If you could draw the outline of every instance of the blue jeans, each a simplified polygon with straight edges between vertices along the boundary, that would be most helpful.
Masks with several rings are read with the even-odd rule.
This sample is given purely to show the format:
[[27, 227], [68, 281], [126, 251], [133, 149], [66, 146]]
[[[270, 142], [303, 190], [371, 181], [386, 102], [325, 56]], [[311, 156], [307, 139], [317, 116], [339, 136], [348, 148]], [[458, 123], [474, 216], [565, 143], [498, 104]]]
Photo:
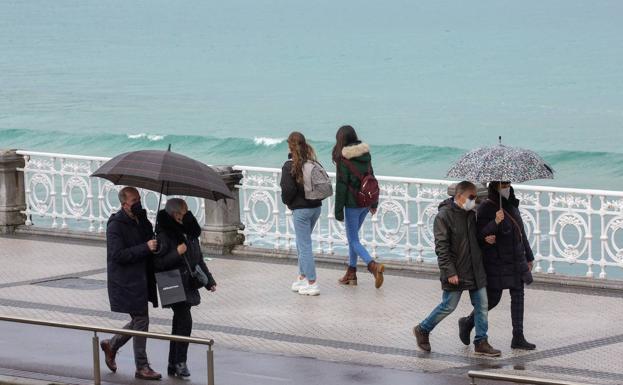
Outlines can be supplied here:
[[321, 213], [321, 207], [311, 208], [296, 209], [292, 210], [298, 256], [299, 273], [310, 281], [316, 281], [316, 274], [314, 258], [312, 247], [312, 240], [311, 236], [315, 225]]
[[[426, 332], [431, 332], [441, 321], [455, 310], [462, 295], [462, 291], [448, 291], [444, 290], [441, 302], [425, 320], [420, 323], [421, 329]], [[484, 288], [469, 291], [472, 304], [474, 308], [475, 325], [476, 333], [474, 343], [487, 338], [488, 324], [488, 301], [486, 288]]]
[[368, 265], [373, 259], [369, 253], [361, 243], [359, 239], [359, 232], [369, 211], [369, 208], [345, 208], [345, 226], [349, 249], [349, 267], [356, 267], [358, 255]]

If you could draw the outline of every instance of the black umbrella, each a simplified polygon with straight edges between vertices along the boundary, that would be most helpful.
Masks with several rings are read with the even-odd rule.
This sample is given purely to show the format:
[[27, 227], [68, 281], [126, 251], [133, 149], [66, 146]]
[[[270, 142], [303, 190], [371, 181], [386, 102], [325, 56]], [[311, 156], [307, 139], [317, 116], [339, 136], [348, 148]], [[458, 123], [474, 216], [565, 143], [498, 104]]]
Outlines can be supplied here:
[[214, 200], [234, 197], [220, 175], [209, 166], [185, 156], [171, 151], [169, 146], [169, 150], [165, 151], [159, 150], [145, 150], [123, 153], [111, 159], [95, 171], [91, 176], [103, 178], [108, 180], [117, 185], [133, 186], [158, 192], [167, 195], [182, 195], [199, 197]]

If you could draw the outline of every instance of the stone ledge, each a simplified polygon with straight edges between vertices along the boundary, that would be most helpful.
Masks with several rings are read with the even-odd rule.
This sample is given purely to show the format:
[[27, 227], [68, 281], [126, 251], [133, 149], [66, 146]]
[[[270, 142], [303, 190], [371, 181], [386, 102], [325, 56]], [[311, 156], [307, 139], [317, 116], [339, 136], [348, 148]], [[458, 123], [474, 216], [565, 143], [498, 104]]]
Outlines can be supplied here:
[[[534, 273], [534, 284], [529, 287], [544, 289], [579, 289], [594, 290], [612, 295], [623, 296], [623, 280], [619, 280], [591, 278], [542, 273]], [[67, 230], [44, 229], [32, 227], [21, 226], [16, 229], [16, 235], [39, 236], [60, 239], [69, 239], [94, 242], [101, 244], [105, 242], [105, 233], [90, 233]], [[438, 267], [432, 264], [411, 262], [396, 260], [383, 260], [387, 270], [392, 274], [403, 275], [414, 275], [423, 276], [433, 279], [438, 279], [439, 273]], [[279, 250], [246, 246], [238, 246], [232, 249], [231, 254], [235, 256], [273, 259], [273, 261], [284, 260], [297, 260], [294, 251]], [[336, 266], [345, 266], [348, 257], [340, 255], [316, 254], [316, 261]], [[221, 256], [227, 259], [227, 254]]]
[[[556, 288], [589, 289], [609, 292], [623, 296], [623, 281], [619, 280], [606, 280], [591, 278], [541, 273], [533, 273], [534, 279], [534, 284], [529, 287], [548, 289]], [[425, 263], [419, 263], [396, 260], [383, 260], [387, 270], [391, 273], [395, 273], [405, 275], [412, 275], [427, 276], [436, 279], [439, 277], [439, 271], [436, 265]], [[273, 258], [277, 260], [282, 259], [291, 259], [296, 260], [296, 254], [292, 251], [267, 249], [247, 246], [238, 246], [232, 250], [232, 254], [237, 256]], [[348, 256], [337, 255], [319, 254], [315, 256], [316, 261], [321, 262], [345, 266]], [[358, 263], [363, 266], [362, 262]]]
[[83, 240], [103, 242], [107, 241], [105, 233], [94, 233], [70, 230], [56, 229], [48, 229], [22, 225], [15, 229], [15, 234], [19, 235], [38, 236], [57, 238], [61, 238]]

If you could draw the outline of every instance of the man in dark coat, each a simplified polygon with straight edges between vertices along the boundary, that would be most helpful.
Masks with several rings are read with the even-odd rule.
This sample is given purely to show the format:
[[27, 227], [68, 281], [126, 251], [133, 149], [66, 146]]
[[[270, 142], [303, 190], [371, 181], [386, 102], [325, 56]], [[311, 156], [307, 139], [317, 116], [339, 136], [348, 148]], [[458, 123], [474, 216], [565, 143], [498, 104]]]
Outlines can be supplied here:
[[[148, 302], [152, 302], [155, 308], [157, 304], [157, 291], [154, 278], [152, 257], [157, 248], [157, 241], [153, 239], [153, 228], [147, 217], [146, 212], [142, 207], [138, 191], [132, 187], [125, 187], [118, 193], [122, 209], [111, 215], [107, 225], [107, 255], [108, 291], [111, 311], [129, 314], [132, 319], [123, 329], [142, 331], [148, 331], [149, 322], [148, 309]], [[150, 380], [157, 380], [161, 378], [160, 374], [152, 370], [147, 359], [146, 348], [146, 337], [133, 337], [133, 343], [136, 369], [135, 378]], [[132, 337], [121, 335], [115, 335], [112, 339], [101, 341], [101, 347], [105, 354], [105, 363], [111, 371], [115, 372], [117, 368], [115, 357], [118, 350]]]
[[[508, 289], [511, 297], [511, 314], [513, 330], [513, 337], [511, 345], [512, 349], [533, 350], [537, 347], [525, 340], [523, 329], [524, 307], [524, 283], [528, 284], [532, 282], [531, 270], [534, 257], [526, 235], [523, 222], [519, 208], [519, 201], [515, 196], [514, 191], [509, 182], [489, 182], [488, 199], [479, 206], [477, 218], [478, 238], [483, 250], [483, 259], [488, 281], [487, 289], [489, 310], [493, 309], [500, 301], [504, 289]], [[469, 344], [471, 330], [474, 326], [474, 318], [473, 314], [459, 320], [459, 335], [464, 344]], [[502, 195], [502, 208], [500, 208], [500, 195]]]
[[490, 345], [487, 336], [488, 326], [487, 311], [486, 276], [482, 260], [482, 255], [477, 239], [475, 211], [474, 213], [477, 190], [473, 183], [465, 181], [457, 184], [455, 197], [447, 199], [439, 205], [439, 211], [434, 221], [435, 251], [437, 255], [443, 292], [442, 301], [427, 318], [413, 329], [419, 347], [426, 352], [431, 350], [429, 334], [441, 321], [456, 309], [463, 291], [469, 291], [475, 314], [476, 335], [474, 339], [475, 354], [494, 357], [500, 356], [501, 352]]

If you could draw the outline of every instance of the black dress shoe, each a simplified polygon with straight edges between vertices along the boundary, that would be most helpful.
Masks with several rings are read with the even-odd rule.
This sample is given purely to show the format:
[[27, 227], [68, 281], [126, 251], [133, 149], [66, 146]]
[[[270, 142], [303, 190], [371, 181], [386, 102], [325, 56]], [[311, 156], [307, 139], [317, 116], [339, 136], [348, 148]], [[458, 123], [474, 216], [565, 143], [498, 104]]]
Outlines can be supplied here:
[[105, 357], [105, 363], [107, 366], [113, 373], [117, 371], [117, 365], [115, 360], [117, 351], [112, 348], [111, 340], [104, 340], [100, 342], [100, 346], [104, 353]]
[[175, 375], [181, 377], [190, 377], [191, 374], [190, 373], [186, 363], [177, 363], [179, 364], [175, 364]]

